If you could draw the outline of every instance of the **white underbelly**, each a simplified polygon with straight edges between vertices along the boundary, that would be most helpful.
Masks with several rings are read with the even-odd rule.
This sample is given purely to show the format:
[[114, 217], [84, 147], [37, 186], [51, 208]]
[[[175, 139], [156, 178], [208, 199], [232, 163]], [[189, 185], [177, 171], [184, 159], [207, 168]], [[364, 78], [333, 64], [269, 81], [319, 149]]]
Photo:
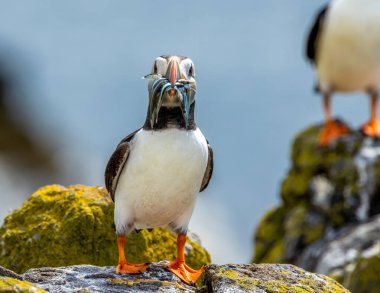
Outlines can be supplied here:
[[380, 83], [380, 1], [366, 0], [364, 1], [352, 0], [344, 1], [335, 1], [332, 6], [326, 21], [320, 42], [317, 59], [317, 67], [319, 78], [322, 88], [340, 91], [351, 91], [366, 90], [370, 88], [377, 88]]
[[161, 131], [146, 131], [142, 130], [137, 133], [131, 143], [131, 151], [125, 167], [121, 174], [115, 196], [115, 222], [119, 213], [123, 218], [126, 214], [129, 219], [118, 219], [122, 221], [130, 221], [136, 229], [164, 227], [175, 221], [188, 221], [191, 215], [197, 195], [199, 191], [207, 165], [208, 152], [207, 143], [199, 129], [192, 131], [187, 131], [175, 129], [168, 129]]

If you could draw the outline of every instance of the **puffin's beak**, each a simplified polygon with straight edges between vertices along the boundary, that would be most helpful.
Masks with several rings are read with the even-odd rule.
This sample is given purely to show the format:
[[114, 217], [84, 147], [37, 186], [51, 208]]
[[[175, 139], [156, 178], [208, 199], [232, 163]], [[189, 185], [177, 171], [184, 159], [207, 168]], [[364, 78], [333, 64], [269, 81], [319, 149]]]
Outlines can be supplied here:
[[166, 75], [166, 78], [171, 84], [173, 88], [178, 79], [182, 78], [181, 77], [179, 66], [178, 62], [175, 60], [171, 60], [173, 61], [170, 61]]

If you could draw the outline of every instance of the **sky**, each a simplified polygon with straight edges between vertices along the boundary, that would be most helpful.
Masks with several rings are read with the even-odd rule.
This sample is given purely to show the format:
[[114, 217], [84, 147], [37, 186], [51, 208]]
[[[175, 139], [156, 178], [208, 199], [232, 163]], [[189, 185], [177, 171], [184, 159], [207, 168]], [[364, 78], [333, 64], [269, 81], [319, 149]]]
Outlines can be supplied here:
[[[180, 54], [190, 57], [195, 63], [197, 86], [196, 121], [214, 149], [214, 176], [207, 190], [200, 195], [190, 226], [191, 230], [199, 235], [203, 244], [211, 253], [213, 261], [219, 263], [251, 261], [254, 229], [258, 221], [269, 208], [279, 203], [279, 188], [289, 166], [289, 153], [292, 139], [297, 132], [314, 123], [321, 123], [323, 116], [320, 97], [313, 92], [314, 74], [313, 68], [304, 57], [305, 40], [315, 14], [327, 1], [279, 0], [201, 1], [181, 2], [172, 0], [158, 1], [90, 0], [42, 1], [0, 0], [0, 59], [17, 73], [24, 92], [22, 101], [11, 101], [13, 111], [21, 120], [28, 121], [28, 127], [39, 138], [54, 142], [55, 148], [52, 156], [64, 166], [65, 176], [53, 183], [68, 185], [75, 184], [102, 185], [105, 166], [116, 145], [124, 136], [141, 127], [145, 119], [148, 99], [146, 82], [140, 78], [148, 73], [156, 56], [167, 54]], [[368, 102], [365, 95], [337, 95], [334, 101], [334, 111], [356, 128], [365, 122], [368, 114]], [[10, 210], [17, 207], [34, 190], [17, 186], [11, 192], [4, 187], [11, 178], [0, 171], [0, 192], [3, 204], [0, 208], [0, 219]]]

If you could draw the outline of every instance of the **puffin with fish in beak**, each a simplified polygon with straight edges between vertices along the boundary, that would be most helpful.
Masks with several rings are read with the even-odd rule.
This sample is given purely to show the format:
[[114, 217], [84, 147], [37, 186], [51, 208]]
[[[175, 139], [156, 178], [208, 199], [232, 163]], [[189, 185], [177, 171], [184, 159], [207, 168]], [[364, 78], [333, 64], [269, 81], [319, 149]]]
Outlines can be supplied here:
[[106, 167], [105, 176], [106, 187], [115, 204], [114, 218], [116, 229], [119, 254], [119, 261], [115, 271], [120, 274], [131, 274], [142, 273], [149, 267], [149, 263], [137, 264], [130, 263], [125, 259], [124, 248], [128, 234], [133, 230], [148, 229], [159, 227], [168, 228], [177, 234], [177, 258], [165, 267], [185, 282], [193, 285], [203, 272], [204, 268], [197, 270], [190, 268], [185, 262], [185, 246], [188, 227], [198, 193], [203, 191], [208, 185], [212, 175], [213, 167], [213, 152], [210, 145], [196, 124], [194, 114], [196, 89], [195, 70], [192, 60], [184, 56], [170, 55], [164, 55], [155, 59], [151, 73], [144, 77], [148, 81], [149, 103], [146, 121], [142, 128], [129, 135], [121, 141], [112, 155]]

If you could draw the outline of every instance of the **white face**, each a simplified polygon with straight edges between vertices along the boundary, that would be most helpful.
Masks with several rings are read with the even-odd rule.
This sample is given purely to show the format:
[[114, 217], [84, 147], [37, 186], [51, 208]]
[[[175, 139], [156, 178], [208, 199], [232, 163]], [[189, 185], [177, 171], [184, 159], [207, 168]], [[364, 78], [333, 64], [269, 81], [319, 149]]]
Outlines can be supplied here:
[[195, 68], [192, 60], [189, 58], [182, 59], [176, 56], [172, 56], [167, 59], [162, 57], [160, 57], [156, 58], [152, 68], [152, 73], [156, 73], [165, 76], [167, 72], [168, 68], [168, 63], [173, 60], [175, 60], [178, 62], [180, 71], [181, 73], [181, 79], [185, 79], [194, 82], [195, 80]]

